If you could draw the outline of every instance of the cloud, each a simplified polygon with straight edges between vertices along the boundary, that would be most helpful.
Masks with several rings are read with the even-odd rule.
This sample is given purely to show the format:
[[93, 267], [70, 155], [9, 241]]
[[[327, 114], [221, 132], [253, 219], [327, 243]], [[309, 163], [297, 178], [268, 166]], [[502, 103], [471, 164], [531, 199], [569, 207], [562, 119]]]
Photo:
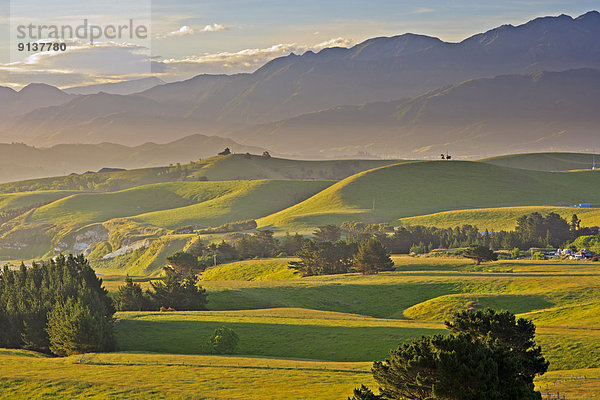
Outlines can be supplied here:
[[178, 37], [188, 35], [193, 35], [194, 33], [194, 29], [189, 26], [185, 25], [176, 30], [171, 32], [165, 35], [165, 37]]
[[210, 53], [177, 59], [166, 59], [151, 56], [148, 49], [138, 45], [114, 43], [99, 43], [93, 46], [75, 42], [69, 43], [67, 52], [51, 53], [39, 53], [20, 62], [8, 64], [0, 64], [0, 85], [18, 88], [32, 82], [42, 82], [61, 87], [77, 86], [111, 81], [136, 79], [154, 75], [166, 81], [177, 81], [187, 79], [200, 74], [231, 74], [252, 72], [273, 59], [294, 53], [299, 55], [309, 51], [317, 52], [325, 48], [334, 47], [348, 47], [355, 43], [351, 40], [339, 37], [312, 45], [303, 45], [292, 43], [282, 43], [264, 48], [245, 49], [235, 52]]
[[412, 10], [412, 14], [420, 14], [433, 12], [436, 10], [429, 8], [419, 8], [413, 11]]
[[207, 25], [201, 30], [204, 32], [215, 32], [228, 30], [229, 29], [225, 26], [221, 24], [214, 23], [212, 24]]
[[303, 54], [308, 51], [317, 52], [325, 48], [334, 47], [348, 47], [355, 43], [353, 40], [339, 37], [313, 45], [283, 44], [278, 44], [265, 48], [246, 49], [236, 52], [226, 52], [207, 54], [179, 59], [166, 59], [155, 62], [154, 67], [162, 65], [167, 80], [171, 76], [191, 77], [200, 74], [232, 73], [249, 72], [254, 71], [275, 58], [286, 56], [292, 53], [299, 54]]

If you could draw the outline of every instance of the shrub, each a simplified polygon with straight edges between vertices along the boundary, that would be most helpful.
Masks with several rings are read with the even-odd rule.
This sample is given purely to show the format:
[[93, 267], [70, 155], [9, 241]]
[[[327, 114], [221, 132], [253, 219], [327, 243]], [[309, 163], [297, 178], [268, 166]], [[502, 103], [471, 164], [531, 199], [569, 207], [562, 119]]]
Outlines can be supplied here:
[[224, 327], [226, 326], [221, 326], [215, 330], [212, 336], [209, 341], [209, 345], [211, 349], [214, 354], [233, 354], [237, 348], [238, 343], [239, 339], [238, 335], [230, 328]]

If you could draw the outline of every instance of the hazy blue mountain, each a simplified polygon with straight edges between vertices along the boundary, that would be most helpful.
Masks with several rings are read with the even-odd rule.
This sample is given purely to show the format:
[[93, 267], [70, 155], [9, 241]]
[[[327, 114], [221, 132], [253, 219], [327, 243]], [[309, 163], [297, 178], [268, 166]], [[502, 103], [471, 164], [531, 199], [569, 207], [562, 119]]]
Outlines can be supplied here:
[[143, 78], [134, 80], [110, 83], [71, 87], [62, 90], [65, 92], [71, 94], [88, 95], [102, 93], [124, 95], [135, 94], [166, 83], [164, 81], [156, 77], [150, 77], [148, 78]]
[[257, 144], [279, 152], [300, 155], [323, 154], [343, 154], [359, 150], [399, 157], [438, 157], [441, 152], [451, 151], [456, 156], [470, 157], [531, 151], [568, 151], [595, 150], [598, 143], [598, 127], [600, 123], [600, 70], [580, 69], [561, 72], [547, 72], [524, 75], [509, 75], [471, 80], [442, 88], [408, 100], [370, 103], [359, 106], [343, 106], [238, 131], [234, 136], [239, 142]]

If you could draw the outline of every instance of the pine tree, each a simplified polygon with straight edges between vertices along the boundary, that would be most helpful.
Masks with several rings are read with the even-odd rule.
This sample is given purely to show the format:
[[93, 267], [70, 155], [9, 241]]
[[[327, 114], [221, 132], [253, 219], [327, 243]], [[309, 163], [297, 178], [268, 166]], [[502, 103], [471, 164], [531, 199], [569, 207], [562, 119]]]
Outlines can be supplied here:
[[360, 244], [358, 251], [354, 258], [354, 265], [356, 269], [364, 274], [376, 274], [381, 271], [391, 270], [394, 265], [393, 261], [391, 259], [388, 251], [378, 239], [373, 237]]

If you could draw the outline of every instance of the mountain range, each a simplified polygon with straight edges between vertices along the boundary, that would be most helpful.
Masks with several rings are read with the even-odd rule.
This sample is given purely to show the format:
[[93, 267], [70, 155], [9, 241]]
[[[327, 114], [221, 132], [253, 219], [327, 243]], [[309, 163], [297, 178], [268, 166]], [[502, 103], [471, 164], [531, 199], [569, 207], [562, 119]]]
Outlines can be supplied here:
[[[18, 92], [5, 88], [0, 89], [1, 140], [44, 146], [66, 143], [99, 143], [107, 141], [134, 146], [150, 141], [168, 141], [199, 133], [233, 138], [243, 144], [264, 147], [285, 154], [315, 157], [345, 155], [360, 152], [407, 157], [428, 156], [449, 148], [465, 157], [492, 155], [510, 151], [536, 151], [566, 148], [572, 151], [588, 150], [598, 114], [597, 98], [600, 61], [600, 13], [593, 11], [575, 18], [566, 15], [539, 18], [519, 26], [504, 25], [453, 44], [431, 37], [411, 34], [370, 39], [351, 48], [328, 48], [317, 53], [293, 54], [273, 60], [253, 73], [229, 75], [201, 75], [186, 81], [163, 84], [155, 80], [142, 82], [140, 93], [131, 93], [135, 84], [98, 88], [71, 88], [70, 93], [90, 93], [74, 95], [43, 85], [31, 85]], [[28, 100], [32, 91], [38, 91], [33, 102]], [[144, 91], [142, 85], [153, 86]]]

